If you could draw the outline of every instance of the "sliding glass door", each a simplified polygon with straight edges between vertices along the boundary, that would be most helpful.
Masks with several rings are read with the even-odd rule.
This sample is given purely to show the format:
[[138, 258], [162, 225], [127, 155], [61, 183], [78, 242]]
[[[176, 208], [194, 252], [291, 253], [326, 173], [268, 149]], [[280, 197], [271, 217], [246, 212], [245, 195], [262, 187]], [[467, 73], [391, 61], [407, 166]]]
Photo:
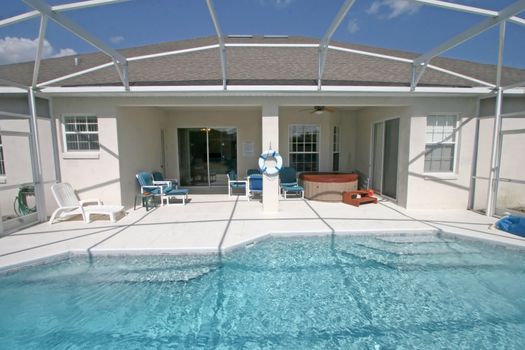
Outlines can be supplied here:
[[371, 188], [386, 196], [395, 199], [397, 198], [397, 184], [398, 162], [399, 126], [399, 119], [391, 119], [373, 124], [372, 136], [371, 183]]
[[201, 128], [178, 128], [179, 164], [181, 185], [186, 186], [227, 186], [227, 181], [226, 173], [230, 170], [236, 170], [237, 158], [237, 133], [235, 128], [214, 128], [205, 127]]

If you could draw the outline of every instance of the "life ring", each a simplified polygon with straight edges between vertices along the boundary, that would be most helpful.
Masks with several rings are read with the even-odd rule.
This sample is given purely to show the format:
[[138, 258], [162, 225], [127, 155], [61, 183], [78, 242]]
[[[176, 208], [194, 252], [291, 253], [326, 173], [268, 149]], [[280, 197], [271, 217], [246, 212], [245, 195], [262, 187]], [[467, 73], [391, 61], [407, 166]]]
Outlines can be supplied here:
[[[262, 153], [259, 158], [258, 162], [259, 170], [263, 173], [269, 175], [274, 175], [278, 174], [281, 169], [283, 165], [283, 160], [278, 152], [270, 149]], [[266, 166], [266, 162], [269, 158], [274, 158], [276, 164], [273, 166]]]

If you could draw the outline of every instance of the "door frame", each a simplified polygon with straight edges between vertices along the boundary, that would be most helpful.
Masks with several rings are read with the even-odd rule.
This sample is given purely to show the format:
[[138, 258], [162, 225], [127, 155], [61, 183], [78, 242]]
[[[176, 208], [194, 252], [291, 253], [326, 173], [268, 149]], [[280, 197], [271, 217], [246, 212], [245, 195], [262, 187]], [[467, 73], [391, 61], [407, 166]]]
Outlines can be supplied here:
[[[176, 171], [180, 183], [180, 155], [178, 133], [179, 128], [180, 129], [235, 129], [236, 141], [238, 146], [238, 136], [239, 126], [212, 126], [210, 125], [206, 126], [202, 126], [202, 124], [194, 124], [192, 125], [184, 125], [175, 127], [175, 140], [176, 150], [175, 150], [177, 158], [176, 167]], [[209, 131], [207, 131], [206, 136], [207, 163], [208, 182], [208, 186], [196, 186], [198, 187], [203, 188], [222, 187], [220, 186], [211, 186], [210, 178], [209, 161]], [[239, 148], [240, 147], [236, 147], [236, 168], [238, 168], [239, 154]]]
[[[372, 188], [371, 187], [373, 176], [374, 149], [374, 130], [376, 124], [383, 124], [382, 133], [381, 134], [382, 140], [381, 159], [382, 169], [381, 167], [380, 181], [381, 187], [379, 192], [382, 196], [391, 200], [397, 203], [397, 198], [390, 197], [390, 196], [383, 194], [383, 190], [384, 164], [384, 155], [385, 139], [386, 133], [385, 126], [387, 121], [398, 119], [399, 121], [399, 127], [401, 122], [401, 117], [397, 116], [392, 117], [382, 118], [371, 122], [370, 141], [369, 164], [369, 168], [368, 187]], [[397, 171], [399, 171], [399, 137], [398, 142], [397, 167]], [[396, 197], [398, 193], [398, 184], [396, 180]]]

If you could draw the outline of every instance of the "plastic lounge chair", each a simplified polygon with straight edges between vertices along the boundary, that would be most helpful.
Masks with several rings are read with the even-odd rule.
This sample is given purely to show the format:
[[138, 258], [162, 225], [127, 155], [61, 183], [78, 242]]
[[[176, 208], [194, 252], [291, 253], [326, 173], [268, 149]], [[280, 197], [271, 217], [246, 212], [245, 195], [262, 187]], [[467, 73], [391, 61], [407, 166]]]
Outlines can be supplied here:
[[261, 175], [255, 174], [257, 175], [252, 175], [248, 177], [248, 200], [249, 202], [251, 196], [252, 197], [257, 194], [261, 194], [262, 196], [263, 186], [263, 182], [262, 175]]
[[300, 198], [304, 198], [304, 188], [298, 184], [297, 179], [297, 174], [295, 168], [291, 167], [283, 167], [279, 173], [280, 181], [280, 189], [281, 193], [286, 200], [289, 193], [297, 194], [301, 196]]
[[[58, 216], [60, 218], [77, 215], [81, 215], [86, 223], [90, 223], [92, 214], [108, 215], [113, 223], [116, 221], [116, 215], [124, 210], [124, 206], [103, 205], [101, 201], [97, 199], [81, 200], [78, 199], [72, 187], [69, 183], [59, 183], [52, 186], [51, 188], [53, 195], [59, 206], [53, 213], [49, 221], [51, 225]], [[86, 205], [90, 203], [97, 203], [94, 205]]]
[[228, 196], [231, 197], [234, 190], [243, 190], [245, 196], [247, 195], [246, 191], [247, 185], [247, 181], [245, 180], [237, 180], [236, 172], [234, 170], [230, 170], [227, 174], [228, 180]]

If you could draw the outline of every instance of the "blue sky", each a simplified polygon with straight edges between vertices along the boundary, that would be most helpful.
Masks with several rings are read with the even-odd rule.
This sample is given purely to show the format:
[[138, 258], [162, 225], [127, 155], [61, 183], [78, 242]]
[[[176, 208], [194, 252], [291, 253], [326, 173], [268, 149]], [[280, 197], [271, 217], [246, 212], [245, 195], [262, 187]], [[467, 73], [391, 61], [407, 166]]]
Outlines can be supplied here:
[[[419, 6], [408, 0], [357, 0], [332, 40], [418, 52], [424, 52], [482, 20], [485, 17], [450, 11], [428, 6]], [[132, 0], [124, 3], [66, 12], [65, 15], [78, 23], [90, 32], [116, 48], [130, 47], [176, 40], [215, 35], [214, 29], [204, 0]], [[340, 0], [215, 0], [214, 3], [222, 30], [226, 34], [275, 34], [298, 35], [321, 38], [344, 1]], [[0, 63], [29, 60], [33, 60], [39, 21], [35, 19], [0, 29]], [[498, 30], [494, 28], [448, 52], [444, 56], [490, 63], [496, 63]], [[95, 51], [92, 47], [54, 23], [49, 21], [45, 53], [46, 57]], [[505, 49], [505, 65], [525, 68], [525, 27], [509, 23], [507, 27], [507, 37]], [[0, 18], [5, 18], [28, 11], [28, 7], [21, 0], [2, 0]], [[511, 4], [514, 0], [462, 0], [453, 2], [495, 10], [499, 10]], [[47, 0], [52, 5], [68, 3], [75, 0]]]

